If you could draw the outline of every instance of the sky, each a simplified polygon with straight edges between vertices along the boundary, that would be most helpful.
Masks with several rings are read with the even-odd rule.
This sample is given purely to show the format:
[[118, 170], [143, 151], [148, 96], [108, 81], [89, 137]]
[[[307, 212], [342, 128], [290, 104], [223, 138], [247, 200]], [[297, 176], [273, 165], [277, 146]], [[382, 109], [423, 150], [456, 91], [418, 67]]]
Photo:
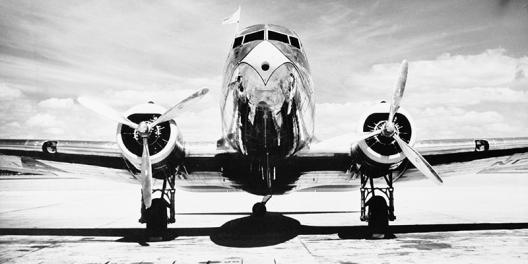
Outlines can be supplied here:
[[103, 140], [115, 140], [116, 124], [97, 115], [79, 105], [76, 100], [80, 95], [96, 98], [122, 112], [137, 104], [153, 101], [168, 108], [198, 89], [206, 87], [212, 90], [207, 96], [176, 119], [187, 141], [211, 141], [221, 138], [219, 99], [224, 65], [235, 29], [235, 25], [222, 25], [221, 21], [242, 5], [240, 28], [259, 23], [271, 23], [286, 26], [299, 34], [310, 62], [316, 97], [315, 135], [322, 140], [358, 132], [359, 118], [376, 102], [390, 98], [399, 73], [399, 64], [406, 58], [409, 62], [408, 82], [402, 105], [412, 116], [419, 139], [499, 137], [528, 136], [528, 5], [528, 1], [522, 0], [370, 1], [193, 1], [189, 0], [127, 1], [87, 0], [83, 1], [51, 0], [43, 1], [1, 0], [0, 8], [0, 138]]

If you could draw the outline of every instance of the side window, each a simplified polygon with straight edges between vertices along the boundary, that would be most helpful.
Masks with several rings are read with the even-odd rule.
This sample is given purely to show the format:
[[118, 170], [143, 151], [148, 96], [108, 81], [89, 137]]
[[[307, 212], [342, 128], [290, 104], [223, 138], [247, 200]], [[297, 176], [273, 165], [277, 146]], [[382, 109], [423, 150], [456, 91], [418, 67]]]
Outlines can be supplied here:
[[289, 39], [290, 37], [290, 41], [291, 45], [299, 49], [301, 48], [300, 45], [299, 40], [297, 38], [290, 36]]
[[259, 31], [257, 32], [256, 32], [246, 35], [244, 39], [244, 44], [252, 41], [259, 40], [264, 40], [264, 31]]
[[287, 44], [289, 44], [288, 40], [288, 36], [277, 32], [272, 31], [268, 31], [268, 40], [274, 40], [283, 42]]
[[235, 39], [233, 44], [233, 48], [235, 48], [241, 45], [242, 44], [242, 40], [244, 38], [241, 36], [236, 38]]

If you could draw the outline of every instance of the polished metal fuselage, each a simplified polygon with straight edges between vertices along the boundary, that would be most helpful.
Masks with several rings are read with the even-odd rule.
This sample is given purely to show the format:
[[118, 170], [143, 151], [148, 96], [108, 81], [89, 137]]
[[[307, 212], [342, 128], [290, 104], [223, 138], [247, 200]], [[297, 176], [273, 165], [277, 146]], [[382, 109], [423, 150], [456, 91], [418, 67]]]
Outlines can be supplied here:
[[266, 36], [263, 40], [255, 40], [231, 49], [227, 58], [222, 90], [221, 107], [223, 136], [227, 143], [243, 155], [251, 157], [270, 156], [276, 160], [288, 158], [300, 150], [308, 146], [313, 137], [314, 125], [314, 92], [309, 66], [304, 49], [295, 47], [287, 43], [268, 39], [266, 33], [270, 30], [298, 38], [297, 34], [283, 27], [272, 25], [254, 25], [239, 32], [234, 38], [255, 32], [265, 30]]

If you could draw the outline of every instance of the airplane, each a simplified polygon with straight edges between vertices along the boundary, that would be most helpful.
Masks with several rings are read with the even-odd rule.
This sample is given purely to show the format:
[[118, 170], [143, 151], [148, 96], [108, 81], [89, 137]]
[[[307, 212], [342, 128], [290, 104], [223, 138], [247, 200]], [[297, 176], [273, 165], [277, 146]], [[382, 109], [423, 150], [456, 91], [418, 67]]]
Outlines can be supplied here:
[[385, 236], [389, 231], [389, 222], [396, 219], [394, 211], [394, 183], [407, 176], [413, 167], [438, 184], [444, 182], [424, 155], [435, 165], [501, 156], [528, 151], [528, 138], [505, 138], [438, 140], [417, 141], [413, 118], [400, 105], [405, 89], [409, 62], [402, 61], [400, 76], [396, 83], [391, 102], [383, 101], [365, 113], [360, 122], [360, 137], [333, 146], [324, 140], [320, 141], [314, 137], [315, 97], [310, 68], [304, 47], [298, 34], [286, 27], [270, 24], [257, 24], [242, 29], [235, 35], [226, 60], [220, 100], [220, 110], [222, 118], [222, 137], [212, 144], [184, 141], [177, 119], [188, 105], [208, 94], [208, 88], [200, 90], [168, 109], [152, 102], [134, 106], [123, 114], [93, 98], [81, 97], [77, 101], [87, 108], [117, 123], [116, 142], [56, 140], [0, 140], [0, 170], [28, 173], [77, 173], [129, 180], [141, 183], [141, 223], [145, 223], [148, 237], [164, 236], [169, 224], [175, 222], [175, 191], [179, 188], [191, 191], [219, 192], [228, 191], [243, 191], [264, 197], [252, 207], [252, 216], [261, 217], [267, 213], [266, 204], [273, 195], [281, 195], [296, 191], [338, 191], [359, 190], [361, 203], [360, 220], [368, 222], [369, 234]]

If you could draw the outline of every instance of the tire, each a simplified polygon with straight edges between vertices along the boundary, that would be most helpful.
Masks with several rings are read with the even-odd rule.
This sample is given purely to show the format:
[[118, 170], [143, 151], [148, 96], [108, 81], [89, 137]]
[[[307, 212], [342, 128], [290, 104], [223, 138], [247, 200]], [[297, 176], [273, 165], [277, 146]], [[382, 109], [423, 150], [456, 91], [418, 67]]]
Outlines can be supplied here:
[[146, 223], [147, 231], [147, 235], [149, 238], [156, 237], [162, 237], [166, 236], [167, 230], [168, 219], [167, 214], [167, 205], [164, 199], [160, 198], [152, 199], [151, 207], [147, 209], [147, 225]]
[[368, 210], [368, 226], [371, 237], [376, 237], [381, 235], [386, 236], [389, 232], [388, 206], [385, 199], [381, 196], [374, 196], [367, 202]]
[[262, 216], [267, 212], [265, 204], [261, 202], [257, 202], [259, 203], [255, 203], [252, 209], [252, 212], [254, 216]]

